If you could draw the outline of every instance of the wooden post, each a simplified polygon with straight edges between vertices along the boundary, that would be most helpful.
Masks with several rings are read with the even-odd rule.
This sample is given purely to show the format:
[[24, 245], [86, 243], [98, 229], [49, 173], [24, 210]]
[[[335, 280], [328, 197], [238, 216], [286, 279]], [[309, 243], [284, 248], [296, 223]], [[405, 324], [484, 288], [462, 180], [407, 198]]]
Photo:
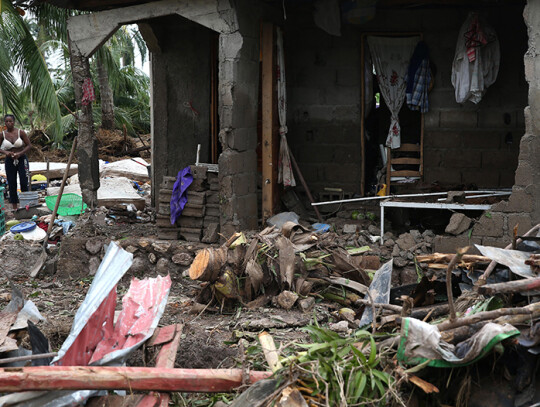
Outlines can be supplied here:
[[0, 393], [40, 390], [111, 390], [120, 389], [132, 391], [189, 392], [228, 392], [244, 384], [251, 384], [257, 381], [270, 377], [273, 372], [259, 371], [249, 371], [246, 383], [243, 382], [244, 371], [240, 369], [180, 369], [133, 367], [63, 366], [40, 366], [36, 367], [10, 368], [0, 368]]
[[218, 142], [219, 144], [218, 135], [219, 128], [218, 117], [218, 47], [219, 37], [217, 34], [212, 36], [211, 41], [211, 53], [210, 57], [211, 63], [211, 106], [210, 111], [211, 139], [211, 163], [218, 164]]
[[261, 38], [262, 70], [262, 211], [263, 221], [274, 215], [274, 206], [275, 196], [277, 192], [277, 177], [275, 176], [277, 168], [277, 161], [274, 156], [275, 147], [276, 117], [275, 79], [274, 25], [271, 23], [262, 23]]

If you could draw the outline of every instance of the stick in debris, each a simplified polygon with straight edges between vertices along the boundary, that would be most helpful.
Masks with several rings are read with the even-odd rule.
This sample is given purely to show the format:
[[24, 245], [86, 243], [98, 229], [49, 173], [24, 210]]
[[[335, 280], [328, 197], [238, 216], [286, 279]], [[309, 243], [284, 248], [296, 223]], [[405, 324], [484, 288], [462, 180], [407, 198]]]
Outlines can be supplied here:
[[57, 352], [53, 352], [51, 353], [35, 354], [23, 356], [21, 356], [9, 358], [0, 359], [0, 365], [4, 365], [10, 363], [18, 362], [22, 361], [26, 361], [42, 359], [51, 357], [55, 357], [59, 354]]
[[[476, 284], [477, 285], [483, 285], [485, 284], [487, 279], [491, 274], [495, 268], [497, 263], [496, 261], [492, 261], [488, 266], [483, 274], [478, 280]], [[527, 237], [532, 235], [536, 233], [540, 228], [540, 224], [538, 224], [535, 226], [523, 235], [523, 237]], [[507, 250], [512, 248], [512, 243], [511, 243], [504, 248]], [[524, 241], [520, 238], [516, 240], [516, 245]]]
[[540, 307], [540, 303], [535, 303], [527, 306], [514, 308], [503, 308], [491, 311], [480, 312], [469, 317], [461, 318], [453, 321], [449, 320], [436, 325], [440, 332], [455, 328], [476, 323], [482, 321], [489, 320], [493, 320], [500, 317], [508, 315], [516, 315], [531, 314]]
[[[176, 392], [229, 392], [243, 384], [243, 374], [242, 369], [172, 369], [168, 368], [89, 366], [40, 366], [38, 367], [8, 368], [0, 368], [0, 392], [17, 392], [33, 390], [114, 390]], [[272, 372], [257, 371], [249, 371], [249, 384], [272, 376]]]
[[456, 314], [454, 306], [452, 288], [452, 283], [451, 279], [453, 270], [456, 264], [460, 262], [463, 256], [468, 250], [469, 246], [462, 248], [458, 249], [456, 253], [448, 265], [446, 273], [446, 284], [448, 301], [450, 314], [450, 321], [454, 321], [456, 318]]
[[492, 295], [500, 293], [512, 293], [528, 291], [536, 290], [540, 289], [540, 277], [538, 278], [526, 279], [522, 279], [508, 282], [498, 283], [480, 286], [475, 288], [478, 292], [478, 293], [486, 295]]

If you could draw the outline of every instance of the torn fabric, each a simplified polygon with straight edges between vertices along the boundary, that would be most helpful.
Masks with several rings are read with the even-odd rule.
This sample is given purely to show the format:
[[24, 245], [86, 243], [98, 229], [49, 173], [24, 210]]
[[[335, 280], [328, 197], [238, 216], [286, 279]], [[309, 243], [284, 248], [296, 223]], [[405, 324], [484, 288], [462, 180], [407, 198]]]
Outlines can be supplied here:
[[193, 175], [192, 177], [190, 166], [188, 166], [178, 173], [176, 181], [173, 187], [173, 190], [170, 202], [171, 213], [170, 218], [171, 225], [175, 225], [176, 221], [181, 214], [188, 200], [187, 195], [187, 190], [193, 181]]
[[485, 356], [497, 343], [520, 334], [516, 328], [509, 324], [502, 325], [490, 322], [485, 325], [476, 333], [468, 339], [454, 346], [442, 340], [441, 334], [436, 326], [414, 318], [402, 318], [401, 340], [397, 356], [399, 361], [409, 364], [415, 365], [430, 361], [427, 365], [435, 367], [456, 367], [471, 364]]

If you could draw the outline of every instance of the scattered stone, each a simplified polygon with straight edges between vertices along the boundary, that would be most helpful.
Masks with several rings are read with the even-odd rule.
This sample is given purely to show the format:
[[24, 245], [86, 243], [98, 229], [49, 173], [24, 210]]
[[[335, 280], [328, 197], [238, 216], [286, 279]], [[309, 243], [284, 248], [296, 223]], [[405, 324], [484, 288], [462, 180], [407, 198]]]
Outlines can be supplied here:
[[422, 240], [422, 234], [417, 230], [410, 230], [410, 232], [409, 232], [413, 238], [414, 238], [416, 242], [418, 242]]
[[150, 241], [149, 241], [145, 239], [140, 239], [138, 243], [141, 248], [145, 248], [149, 246], [150, 245]]
[[100, 239], [90, 239], [86, 241], [85, 246], [86, 249], [90, 254], [95, 255], [99, 253], [103, 247], [102, 242]]
[[315, 304], [315, 299], [312, 297], [308, 297], [298, 301], [298, 305], [300, 309], [304, 312], [308, 312], [312, 310]]
[[402, 286], [403, 285], [413, 284], [417, 283], [418, 277], [417, 273], [416, 275], [416, 270], [412, 268], [403, 268], [400, 272], [400, 277]]
[[402, 250], [408, 250], [416, 244], [416, 242], [413, 236], [409, 233], [405, 233], [400, 235], [396, 242], [396, 243], [401, 249]]
[[397, 244], [393, 247], [392, 256], [393, 257], [398, 257], [400, 254], [400, 250], [398, 245]]
[[395, 243], [395, 241], [393, 239], [389, 239], [385, 241], [384, 244], [387, 247], [394, 247]]
[[156, 243], [152, 243], [152, 248], [158, 252], [161, 253], [166, 253], [169, 249], [171, 247], [171, 243], [162, 243], [154, 242]]
[[399, 254], [400, 257], [406, 258], [407, 256], [407, 251], [403, 250], [401, 250]]
[[170, 262], [168, 259], [164, 258], [160, 258], [157, 262], [156, 267], [156, 272], [159, 274], [164, 275], [169, 273]]
[[98, 257], [91, 257], [89, 260], [89, 274], [90, 276], [94, 276], [96, 273], [100, 265], [101, 261]]
[[149, 261], [153, 264], [156, 264], [157, 260], [157, 256], [153, 253], [149, 253], [148, 256]]
[[368, 230], [371, 235], [380, 236], [380, 228], [374, 225], [369, 225]]
[[450, 219], [448, 224], [445, 230], [445, 232], [456, 236], [466, 231], [470, 227], [471, 223], [471, 219], [465, 215], [461, 213], [454, 213]]
[[428, 237], [432, 238], [435, 237], [435, 233], [431, 230], [427, 229], [429, 230], [425, 230], [422, 234], [422, 235], [424, 238]]
[[205, 228], [203, 236], [201, 240], [204, 243], [214, 243], [218, 241], [219, 239], [219, 235], [220, 227], [219, 223], [211, 223]]
[[285, 291], [281, 292], [276, 298], [276, 300], [279, 306], [284, 309], [289, 310], [293, 307], [298, 298], [297, 294], [293, 292], [285, 290]]
[[401, 257], [394, 257], [393, 260], [393, 265], [396, 267], [402, 268], [408, 265], [409, 261], [408, 260]]
[[329, 323], [328, 328], [329, 326], [329, 329], [335, 332], [344, 333], [348, 333], [350, 329], [349, 328], [349, 322], [347, 321], [339, 321], [341, 322], [333, 323]]
[[394, 239], [394, 236], [392, 232], [385, 232], [383, 235], [383, 239], [386, 240], [390, 239]]
[[133, 254], [134, 253], [139, 249], [134, 246], [130, 245], [125, 249], [128, 252]]
[[178, 253], [172, 256], [172, 262], [179, 265], [184, 266], [188, 266], [192, 264], [193, 258], [190, 254], [186, 253]]
[[130, 268], [130, 271], [135, 275], [142, 275], [146, 272], [147, 268], [144, 258], [139, 256], [134, 258], [132, 264]]
[[407, 257], [408, 260], [413, 260], [414, 258], [414, 257], [413, 253], [409, 252], [408, 252], [406, 257]]
[[345, 224], [343, 227], [343, 234], [349, 234], [356, 233], [357, 231], [357, 225], [353, 224]]

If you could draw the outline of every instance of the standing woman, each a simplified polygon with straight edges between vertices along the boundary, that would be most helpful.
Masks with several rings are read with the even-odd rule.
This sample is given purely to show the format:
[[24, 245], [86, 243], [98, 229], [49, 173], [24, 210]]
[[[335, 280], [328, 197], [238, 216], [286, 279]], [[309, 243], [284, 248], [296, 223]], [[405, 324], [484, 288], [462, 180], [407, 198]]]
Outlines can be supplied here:
[[21, 191], [28, 191], [30, 183], [29, 162], [26, 153], [31, 147], [31, 143], [25, 131], [14, 127], [15, 119], [14, 115], [9, 114], [4, 117], [6, 129], [0, 134], [0, 153], [6, 154], [5, 167], [9, 190], [9, 200], [14, 210], [17, 209], [19, 201], [17, 193], [17, 172], [19, 175]]

